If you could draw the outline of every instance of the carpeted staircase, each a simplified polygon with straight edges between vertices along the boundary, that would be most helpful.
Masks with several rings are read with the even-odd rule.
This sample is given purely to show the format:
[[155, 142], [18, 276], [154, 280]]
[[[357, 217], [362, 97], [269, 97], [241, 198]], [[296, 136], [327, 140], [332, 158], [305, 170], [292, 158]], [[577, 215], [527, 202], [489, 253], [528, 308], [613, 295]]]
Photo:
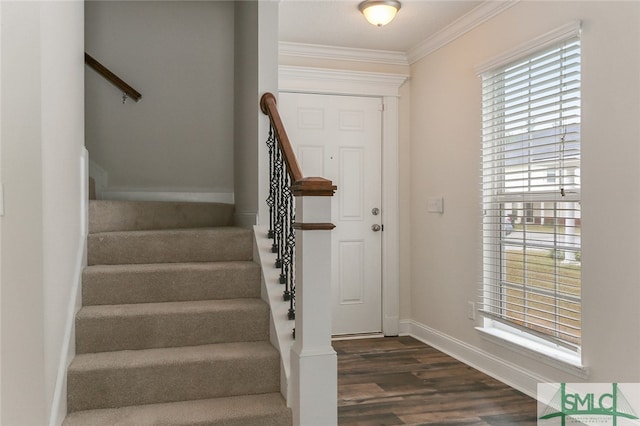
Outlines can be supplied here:
[[244, 426], [291, 425], [291, 413], [280, 394], [280, 355], [269, 342], [269, 308], [260, 298], [260, 270], [254, 261], [251, 230], [232, 227], [233, 206], [216, 204], [100, 201], [91, 200], [89, 213], [88, 266], [84, 272], [82, 294], [83, 306], [76, 316], [76, 356], [68, 370], [68, 412], [64, 426], [231, 425]]

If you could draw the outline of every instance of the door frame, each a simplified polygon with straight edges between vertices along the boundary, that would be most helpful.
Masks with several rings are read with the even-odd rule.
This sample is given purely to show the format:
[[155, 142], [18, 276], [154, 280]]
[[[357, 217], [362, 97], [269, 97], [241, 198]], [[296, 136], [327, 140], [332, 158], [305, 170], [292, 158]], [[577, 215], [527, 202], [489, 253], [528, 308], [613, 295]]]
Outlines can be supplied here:
[[400, 304], [399, 235], [400, 231], [399, 210], [399, 139], [398, 130], [399, 126], [398, 109], [399, 88], [407, 79], [408, 75], [339, 70], [294, 66], [279, 66], [279, 91], [297, 93], [378, 97], [383, 101], [382, 122], [382, 156], [382, 206], [384, 230], [382, 234], [382, 331], [385, 336], [399, 335]]

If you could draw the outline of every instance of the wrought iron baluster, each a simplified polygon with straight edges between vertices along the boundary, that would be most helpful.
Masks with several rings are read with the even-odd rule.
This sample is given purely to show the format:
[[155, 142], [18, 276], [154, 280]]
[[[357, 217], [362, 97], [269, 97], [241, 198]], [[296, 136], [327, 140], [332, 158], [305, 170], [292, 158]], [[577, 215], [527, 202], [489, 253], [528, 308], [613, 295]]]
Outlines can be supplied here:
[[291, 300], [291, 284], [289, 272], [292, 266], [292, 251], [291, 242], [289, 238], [290, 231], [292, 228], [291, 218], [292, 202], [292, 194], [290, 188], [290, 180], [287, 175], [283, 188], [283, 201], [286, 208], [284, 209], [285, 217], [282, 219], [285, 225], [283, 231], [283, 242], [284, 246], [283, 255], [283, 266], [282, 273], [280, 277], [280, 282], [285, 284], [285, 290], [283, 296], [285, 301]]
[[295, 207], [293, 195], [291, 189], [292, 182], [287, 169], [285, 159], [280, 147], [275, 128], [271, 124], [267, 141], [269, 160], [269, 194], [266, 202], [269, 208], [269, 226], [268, 237], [272, 239], [272, 252], [277, 254], [275, 263], [275, 267], [280, 269], [279, 282], [285, 286], [283, 293], [284, 300], [289, 302], [288, 319], [295, 320], [295, 231], [293, 227], [295, 220]]
[[[288, 280], [289, 280], [290, 302], [290, 307], [288, 312], [288, 316], [291, 320], [295, 319], [295, 244], [295, 231], [293, 225], [295, 222], [295, 206], [292, 195], [291, 196], [290, 222], [289, 233], [287, 239], [287, 246], [290, 252], [289, 256], [291, 260], [290, 264]], [[294, 332], [294, 338], [295, 336], [295, 330]]]
[[270, 125], [268, 138], [267, 140], [269, 163], [269, 195], [266, 201], [269, 208], [269, 223], [268, 238], [273, 239], [274, 237], [274, 203], [276, 183], [274, 177], [275, 149], [275, 138], [273, 126]]
[[286, 250], [287, 217], [288, 200], [287, 195], [289, 178], [288, 174], [284, 168], [284, 160], [283, 162], [283, 169], [280, 175], [280, 180], [279, 184], [280, 188], [280, 199], [278, 213], [278, 219], [280, 226], [278, 232], [278, 263], [277, 265], [280, 269], [279, 283], [285, 285], [285, 294], [288, 290], [288, 284], [286, 278], [286, 261], [285, 263]]
[[282, 190], [281, 183], [282, 185], [282, 176], [285, 172], [284, 167], [284, 163], [280, 149], [276, 149], [274, 174], [275, 186], [274, 211], [274, 241], [272, 247], [272, 252], [278, 254], [275, 264], [276, 269], [281, 267], [281, 259], [280, 252], [282, 245], [281, 246], [282, 225], [280, 211], [282, 207], [282, 198], [281, 194]]

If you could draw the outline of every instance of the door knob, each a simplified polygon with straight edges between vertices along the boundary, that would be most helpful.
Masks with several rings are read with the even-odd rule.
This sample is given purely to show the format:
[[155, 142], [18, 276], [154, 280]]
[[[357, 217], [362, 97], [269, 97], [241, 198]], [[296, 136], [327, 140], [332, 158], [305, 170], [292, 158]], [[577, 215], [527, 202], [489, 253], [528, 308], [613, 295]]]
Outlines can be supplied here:
[[379, 224], [376, 224], [372, 225], [371, 229], [375, 232], [377, 232], [381, 230], [381, 226]]
[[379, 208], [373, 208], [371, 211], [372, 215], [374, 215], [374, 216], [379, 214], [380, 212]]

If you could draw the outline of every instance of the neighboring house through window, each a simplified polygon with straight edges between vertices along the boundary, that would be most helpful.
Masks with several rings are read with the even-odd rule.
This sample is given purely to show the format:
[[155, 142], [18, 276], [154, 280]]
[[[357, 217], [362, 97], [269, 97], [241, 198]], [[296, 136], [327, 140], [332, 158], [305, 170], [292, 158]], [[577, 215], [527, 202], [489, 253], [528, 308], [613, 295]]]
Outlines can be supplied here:
[[535, 49], [530, 47], [517, 60], [510, 56], [508, 61], [482, 72], [483, 104], [482, 192], [483, 212], [483, 290], [481, 311], [484, 316], [484, 329], [500, 330], [506, 336], [512, 335], [538, 345], [574, 355], [579, 360], [581, 340], [581, 221], [580, 198], [580, 142], [581, 90], [580, 41], [576, 30], [550, 40]]

